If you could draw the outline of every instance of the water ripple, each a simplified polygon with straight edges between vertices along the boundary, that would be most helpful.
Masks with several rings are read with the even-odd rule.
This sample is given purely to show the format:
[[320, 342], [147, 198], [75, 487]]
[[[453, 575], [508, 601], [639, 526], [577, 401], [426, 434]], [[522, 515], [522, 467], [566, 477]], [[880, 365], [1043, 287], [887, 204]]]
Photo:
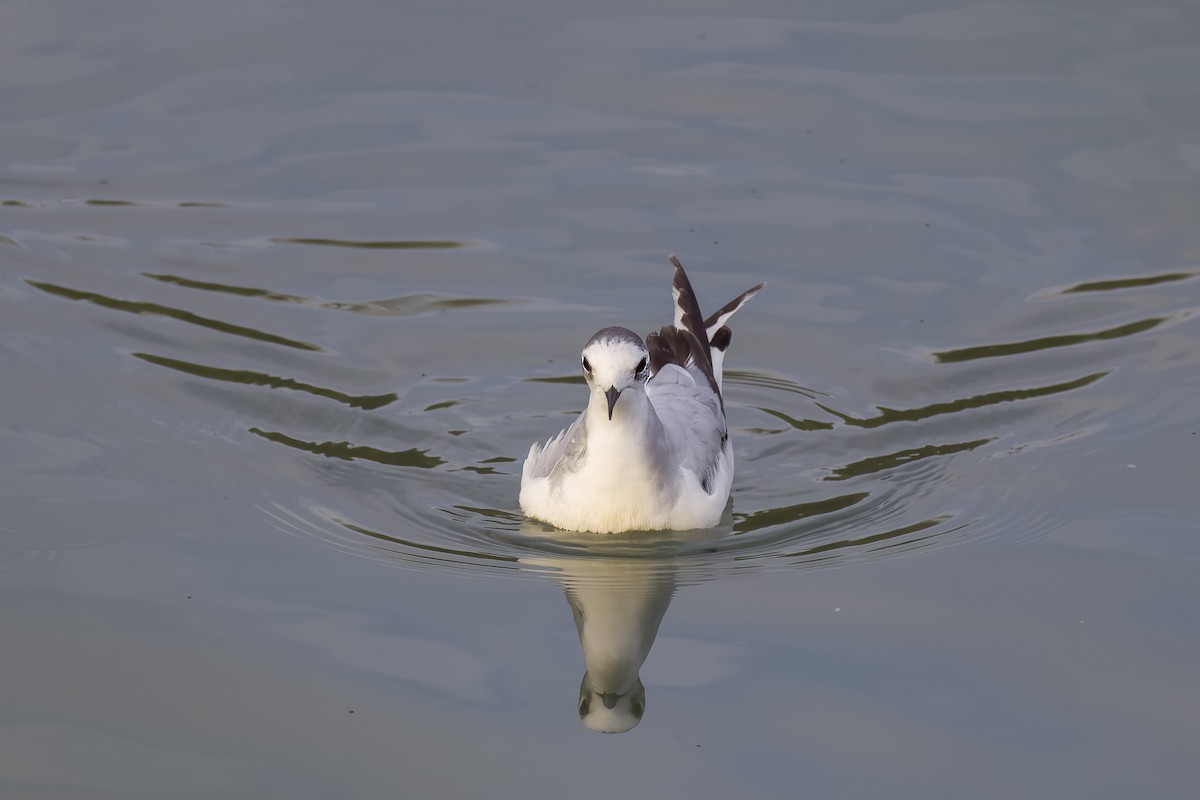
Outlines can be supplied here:
[[319, 352], [323, 349], [317, 345], [273, 334], [252, 328], [202, 316], [193, 312], [156, 303], [118, 299], [97, 293], [73, 289], [53, 284], [29, 280], [29, 285], [46, 293], [75, 301], [82, 301], [113, 310], [140, 315], [144, 314], [171, 318], [182, 322], [232, 335], [306, 351]]
[[892, 470], [901, 465], [909, 464], [927, 458], [971, 451], [995, 441], [994, 437], [967, 442], [935, 445], [926, 445], [890, 453], [868, 457], [832, 470], [832, 474], [825, 477], [825, 481], [841, 481], [856, 477]]
[[943, 351], [932, 353], [937, 363], [951, 363], [1023, 354], [1048, 349], [1065, 347], [1099, 341], [1105, 341], [1132, 336], [1154, 329], [1171, 319], [1167, 317], [1157, 317], [1138, 321], [1095, 332], [1076, 334], [1065, 334], [1038, 338], [1024, 341], [976, 346]]
[[431, 469], [446, 463], [444, 459], [430, 455], [427, 451], [414, 448], [401, 451], [390, 451], [366, 445], [357, 445], [343, 441], [314, 442], [292, 437], [282, 433], [250, 427], [249, 432], [264, 439], [319, 456], [347, 461], [363, 460], [389, 466], [413, 467]]
[[[157, 303], [129, 300], [32, 280], [28, 284], [47, 294], [124, 313], [166, 317], [202, 328], [305, 351], [302, 356], [236, 368], [219, 355], [203, 360], [124, 349], [143, 363], [225, 386], [221, 398], [237, 408], [249, 441], [291, 451], [291, 461], [316, 478], [298, 484], [305, 498], [276, 497], [260, 507], [275, 528], [383, 563], [470, 573], [536, 574], [589, 559], [638, 559], [684, 583], [775, 569], [828, 568], [967, 542], [1021, 541], [1056, 525], [1063, 510], [1012, 501], [1029, 467], [1051, 448], [1068, 447], [1108, 425], [1104, 416], [1120, 408], [1098, 402], [1097, 386], [1115, 384], [1132, 360], [1154, 349], [1099, 346], [1128, 338], [1154, 339], [1194, 314], [1176, 298], [1152, 294], [1195, 275], [1177, 272], [1100, 281], [1036, 293], [1029, 300], [1071, 304], [1060, 315], [1034, 314], [1026, 336], [991, 336], [992, 343], [921, 350], [930, 357], [896, 365], [921, 373], [877, 383], [876, 395], [760, 369], [730, 370], [725, 388], [739, 466], [730, 510], [721, 525], [707, 531], [637, 532], [619, 536], [565, 533], [524, 518], [516, 507], [521, 459], [529, 445], [580, 409], [582, 379], [576, 372], [538, 376], [505, 368], [481, 375], [406, 377], [396, 392], [364, 394], [343, 383], [355, 380], [344, 365], [307, 357], [323, 347]], [[415, 293], [364, 302], [329, 301], [286, 291], [145, 271], [141, 277], [184, 290], [186, 297], [220, 296], [397, 318], [449, 309], [509, 310], [521, 300]], [[48, 555], [26, 547], [0, 552], [0, 571], [37, 573]], [[1098, 304], [1086, 298], [1093, 293], [1139, 293], [1137, 303]], [[1161, 305], [1136, 319], [1112, 320], [1113, 307]], [[903, 380], [919, 383], [916, 403], [897, 402], [894, 395], [914, 396]], [[1023, 409], [1015, 415], [977, 413], [1000, 405]], [[256, 403], [250, 393], [271, 390], [270, 404]], [[992, 330], [1012, 330], [1014, 322], [997, 320]], [[1063, 318], [1079, 327], [1062, 333]], [[875, 409], [855, 414], [838, 406]], [[238, 361], [260, 356], [244, 351]]]
[[460, 241], [446, 240], [357, 240], [305, 237], [274, 237], [270, 241], [283, 244], [290, 244], [368, 249], [404, 250], [421, 249], [449, 249], [465, 247], [465, 243]]
[[396, 401], [399, 397], [393, 392], [377, 395], [351, 395], [337, 390], [250, 370], [219, 368], [141, 352], [133, 352], [132, 356], [147, 362], [186, 374], [223, 382], [297, 391], [334, 400], [350, 407], [368, 410], [378, 409]]
[[838, 417], [847, 425], [864, 428], [873, 428], [897, 422], [914, 422], [936, 416], [955, 413], [989, 406], [1054, 395], [1085, 387], [1095, 383], [1110, 373], [1106, 371], [1086, 375], [1076, 379], [1049, 385], [1026, 388], [1002, 390], [910, 409], [897, 409], [878, 407], [879, 414], [873, 417], [859, 418], [839, 412], [823, 404], [816, 404], [822, 409]]
[[1146, 276], [1134, 276], [1097, 281], [1079, 283], [1064, 289], [1059, 290], [1058, 294], [1066, 294], [1130, 289], [1146, 287], [1193, 279], [1200, 273], [1195, 271], [1182, 271]]
[[428, 293], [414, 293], [368, 301], [337, 301], [321, 300], [259, 288], [196, 280], [170, 274], [140, 273], [144, 277], [190, 289], [325, 309], [375, 316], [410, 316], [439, 311], [456, 310], [514, 304], [522, 302], [511, 298], [457, 296]]
[[[633, 532], [617, 536], [563, 532], [524, 518], [515, 507], [520, 459], [529, 443], [578, 410], [580, 377], [574, 374], [514, 378], [493, 388], [476, 378], [426, 380], [410, 404], [410, 418], [422, 421], [438, 455], [422, 449], [395, 452], [347, 442], [310, 442], [256, 428], [254, 434], [314, 455], [406, 468], [403, 477], [381, 471], [355, 473], [368, 486], [352, 499], [337, 495], [296, 504], [278, 502], [263, 508], [274, 524], [292, 534], [320, 540], [339, 550], [383, 562], [472, 573], [537, 573], [598, 560], [632, 560], [684, 583], [767, 570], [833, 567], [963, 543], [1024, 541], [1060, 524], [1066, 509], [1019, 500], [1043, 480], [1032, 467], [1052, 448], [1070, 447], [1106, 426], [1104, 415], [1119, 407], [1104, 404], [1096, 387], [1126, 370], [1130, 359], [1151, 351], [1081, 346], [1070, 361], [1050, 362], [1040, 352], [1132, 337], [1158, 337], [1172, 323], [1192, 318], [1190, 309], [1177, 306], [1133, 322], [1096, 324], [1113, 310], [1084, 301], [1088, 292], [1141, 292], [1191, 276], [1191, 272], [1084, 284], [1056, 292], [1063, 302], [1076, 302], [1067, 317], [1092, 326], [1081, 333], [1031, 335], [1021, 340], [935, 351], [934, 374], [920, 377], [922, 394], [933, 394], [932, 401], [908, 406], [877, 403], [873, 414], [852, 414], [835, 407], [865, 399], [841, 387], [809, 387], [787, 374], [750, 370], [729, 371], [725, 387], [740, 467], [724, 523], [707, 531]], [[976, 412], [1000, 406], [1023, 408], [1020, 415], [989, 415]], [[983, 378], [994, 385], [985, 391], [962, 392]], [[982, 359], [1005, 366], [981, 372]]]

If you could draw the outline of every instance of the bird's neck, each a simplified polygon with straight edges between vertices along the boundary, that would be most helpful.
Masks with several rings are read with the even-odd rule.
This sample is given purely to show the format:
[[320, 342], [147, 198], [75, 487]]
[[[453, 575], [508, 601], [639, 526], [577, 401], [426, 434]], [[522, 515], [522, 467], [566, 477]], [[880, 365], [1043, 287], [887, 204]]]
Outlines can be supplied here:
[[587, 585], [568, 588], [566, 594], [573, 611], [588, 671], [596, 686], [624, 693], [632, 686], [653, 644], [661, 621], [669, 605], [674, 588], [673, 582], [657, 579], [639, 585], [627, 576], [614, 575], [612, 584]]
[[644, 392], [629, 388], [620, 395], [610, 419], [606, 397], [601, 393], [595, 393], [591, 396], [586, 413], [586, 421], [589, 449], [594, 447], [602, 450], [609, 448], [624, 451], [636, 443], [644, 443], [648, 438], [662, 436], [662, 426], [654, 409]]
[[586, 411], [587, 451], [585, 457], [594, 480], [612, 484], [611, 489], [623, 493], [632, 485], [656, 483], [675, 471], [671, 466], [675, 457], [660, 420], [644, 392], [630, 389], [622, 393], [609, 419], [607, 402], [603, 394], [593, 394]]

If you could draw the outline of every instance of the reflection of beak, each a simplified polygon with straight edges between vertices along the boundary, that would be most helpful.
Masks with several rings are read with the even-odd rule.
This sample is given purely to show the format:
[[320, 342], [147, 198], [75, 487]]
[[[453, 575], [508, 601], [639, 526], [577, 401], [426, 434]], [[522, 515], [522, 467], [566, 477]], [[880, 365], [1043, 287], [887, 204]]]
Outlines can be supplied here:
[[605, 393], [608, 404], [608, 415], [610, 420], [611, 420], [614, 407], [620, 394], [620, 390], [618, 390], [614, 387], [610, 387]]
[[601, 693], [601, 697], [603, 704], [607, 709], [612, 710], [616, 705], [621, 696], [614, 692]]

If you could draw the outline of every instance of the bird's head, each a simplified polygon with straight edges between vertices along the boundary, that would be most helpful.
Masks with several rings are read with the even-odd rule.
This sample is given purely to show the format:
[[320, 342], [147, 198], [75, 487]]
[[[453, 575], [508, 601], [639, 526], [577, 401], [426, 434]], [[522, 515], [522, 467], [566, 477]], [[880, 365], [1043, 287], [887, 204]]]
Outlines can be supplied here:
[[650, 375], [649, 354], [643, 340], [630, 330], [620, 327], [610, 327], [598, 331], [588, 342], [581, 352], [581, 365], [584, 377], [593, 395], [603, 395], [607, 404], [608, 418], [612, 420], [613, 412], [621, 393], [629, 389], [642, 390]]
[[599, 687], [594, 686], [586, 671], [581, 682], [578, 707], [581, 722], [590, 730], [603, 733], [622, 733], [634, 727], [642, 720], [645, 709], [645, 690], [640, 679], [636, 678], [633, 686], [626, 692], [604, 691]]

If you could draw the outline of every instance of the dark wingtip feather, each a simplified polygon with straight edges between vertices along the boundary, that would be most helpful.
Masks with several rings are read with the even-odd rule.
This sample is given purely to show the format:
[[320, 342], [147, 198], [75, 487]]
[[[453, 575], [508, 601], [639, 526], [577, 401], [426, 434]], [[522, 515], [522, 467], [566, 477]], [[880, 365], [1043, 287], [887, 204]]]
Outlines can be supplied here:
[[[677, 326], [663, 328], [658, 336], [667, 344], [663, 354], [670, 352], [671, 357], [662, 363], [675, 363], [686, 367], [689, 358], [704, 375], [713, 391], [724, 404], [719, 385], [714, 374], [709, 342], [699, 305], [689, 280], [678, 258], [672, 253], [668, 257], [674, 268], [673, 287], [676, 298], [676, 306], [680, 313], [682, 329]], [[667, 331], [674, 331], [673, 335], [668, 335]]]
[[732, 333], [730, 328], [726, 325], [718, 329], [713, 335], [710, 344], [711, 347], [721, 352], [725, 351], [731, 342], [731, 337]]
[[[650, 356], [652, 372], [656, 375], [665, 364], [675, 364], [686, 369], [693, 364], [704, 376], [713, 392], [721, 399], [721, 393], [710, 364], [708, 348], [702, 345], [691, 332], [669, 325], [649, 334], [646, 338], [646, 346]], [[697, 354], [703, 354], [703, 359]]]
[[749, 298], [763, 288], [765, 284], [761, 282], [754, 286], [739, 295], [731, 301], [727, 303], [707, 318], [704, 322], [704, 326], [706, 330], [716, 323], [722, 315], [735, 310]]
[[[668, 257], [674, 267], [673, 286], [677, 293], [676, 302], [677, 307], [682, 313], [682, 321], [684, 328], [694, 336], [700, 344], [708, 344], [708, 338], [703, 323], [703, 318], [693, 289], [679, 259], [672, 253]], [[707, 348], [702, 348], [705, 352], [696, 355], [711, 365], [711, 360], [707, 352]]]
[[685, 367], [690, 356], [690, 349], [687, 338], [673, 326], [663, 326], [659, 331], [650, 333], [645, 340], [651, 363], [651, 369], [654, 374], [658, 373], [664, 365], [673, 364]]

